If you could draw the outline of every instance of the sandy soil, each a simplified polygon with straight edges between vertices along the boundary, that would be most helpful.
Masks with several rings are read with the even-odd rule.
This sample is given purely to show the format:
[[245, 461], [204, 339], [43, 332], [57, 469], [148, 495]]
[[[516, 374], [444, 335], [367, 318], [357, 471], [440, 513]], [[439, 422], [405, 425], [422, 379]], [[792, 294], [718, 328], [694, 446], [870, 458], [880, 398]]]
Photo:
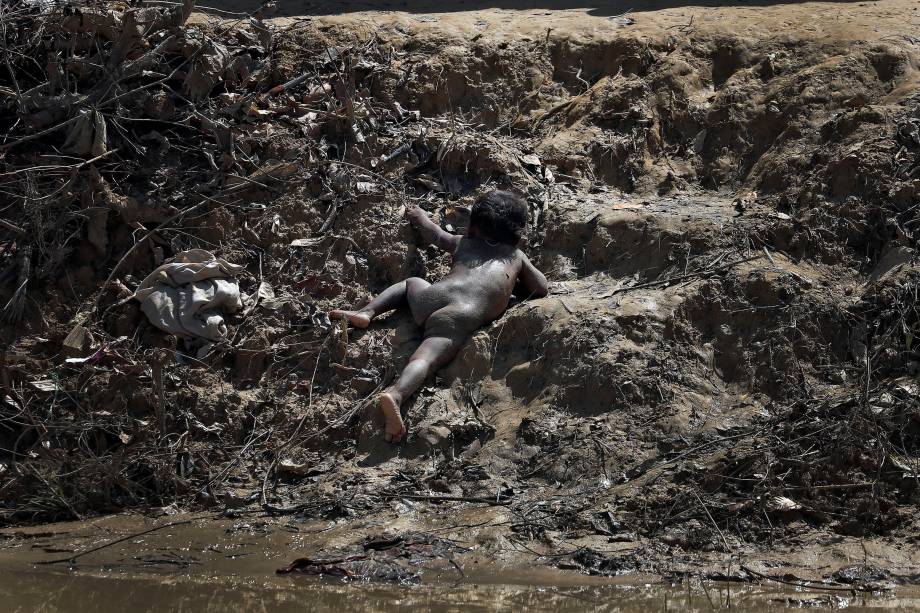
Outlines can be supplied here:
[[[744, 2], [600, 2], [554, 1], [532, 2], [465, 1], [429, 2], [304, 2], [295, 0], [277, 2], [277, 18], [319, 17], [334, 22], [358, 22], [375, 27], [397, 21], [421, 23], [449, 28], [452, 33], [473, 35], [486, 33], [496, 36], [521, 35], [544, 35], [548, 27], [568, 37], [618, 34], [626, 27], [647, 34], [672, 29], [687, 34], [692, 30], [713, 31], [759, 37], [785, 36], [843, 41], [850, 40], [869, 41], [901, 36], [915, 36], [920, 23], [920, 10], [910, 0], [881, 0], [861, 2], [785, 2], [758, 1]], [[232, 0], [221, 4], [220, 9], [247, 13], [259, 9], [260, 3]], [[625, 27], [620, 16], [632, 17], [636, 23]]]

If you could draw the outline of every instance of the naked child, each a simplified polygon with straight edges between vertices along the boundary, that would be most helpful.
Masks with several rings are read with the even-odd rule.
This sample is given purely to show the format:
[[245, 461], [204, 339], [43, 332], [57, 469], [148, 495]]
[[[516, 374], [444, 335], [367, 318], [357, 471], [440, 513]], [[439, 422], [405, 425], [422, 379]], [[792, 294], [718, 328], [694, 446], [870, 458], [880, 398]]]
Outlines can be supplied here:
[[545, 297], [548, 291], [546, 278], [517, 246], [526, 227], [527, 207], [523, 199], [511, 193], [497, 190], [488, 192], [477, 199], [472, 209], [466, 235], [450, 234], [434, 223], [422, 209], [415, 207], [406, 212], [408, 219], [420, 232], [425, 240], [453, 256], [450, 273], [434, 284], [414, 276], [391, 286], [358, 311], [333, 310], [330, 317], [347, 319], [353, 327], [366, 328], [377, 316], [407, 305], [417, 325], [424, 329], [424, 340], [414, 353], [394, 384], [379, 395], [378, 401], [385, 418], [385, 440], [397, 443], [405, 436], [406, 430], [400, 411], [401, 404], [417, 390], [428, 376], [451, 361], [471, 334], [481, 326], [499, 317], [507, 308], [513, 294], [523, 299]]

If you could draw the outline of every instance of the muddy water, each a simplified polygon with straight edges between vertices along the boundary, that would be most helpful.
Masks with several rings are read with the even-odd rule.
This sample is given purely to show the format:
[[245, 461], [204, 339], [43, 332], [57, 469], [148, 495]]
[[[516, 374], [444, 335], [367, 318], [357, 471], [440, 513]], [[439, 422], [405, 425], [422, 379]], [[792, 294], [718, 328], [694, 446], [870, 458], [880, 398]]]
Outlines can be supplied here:
[[[336, 528], [248, 519], [224, 520], [194, 518], [180, 525], [163, 525], [166, 519], [150, 520], [133, 516], [112, 516], [88, 521], [0, 531], [0, 611], [88, 612], [199, 611], [398, 611], [409, 609], [456, 612], [505, 610], [552, 611], [707, 611], [715, 609], [766, 611], [782, 607], [843, 608], [850, 610], [920, 610], [920, 591], [904, 590], [865, 596], [843, 591], [809, 592], [777, 584], [766, 585], [699, 583], [672, 586], [634, 576], [607, 579], [531, 565], [498, 566], [473, 558], [460, 558], [458, 564], [424, 572], [420, 584], [408, 585], [320, 580], [311, 577], [275, 575], [274, 570], [295, 558], [354, 537], [359, 533], [353, 525]], [[77, 563], [41, 564], [78, 554]]]
[[[707, 611], [715, 609], [766, 611], [782, 607], [845, 608], [850, 611], [877, 610], [912, 610], [920, 600], [901, 597], [857, 597], [844, 593], [840, 595], [777, 590], [724, 584], [691, 589], [665, 586], [597, 586], [563, 587], [507, 584], [427, 584], [412, 586], [332, 583], [300, 578], [296, 579], [253, 578], [182, 575], [114, 575], [24, 570], [4, 572], [0, 581], [0, 601], [6, 611], [84, 612], [196, 611], [219, 612], [233, 610], [260, 611], [395, 611], [408, 609], [464, 612], [506, 610], [551, 611]], [[514, 573], [506, 577], [498, 574], [491, 579], [515, 581]]]

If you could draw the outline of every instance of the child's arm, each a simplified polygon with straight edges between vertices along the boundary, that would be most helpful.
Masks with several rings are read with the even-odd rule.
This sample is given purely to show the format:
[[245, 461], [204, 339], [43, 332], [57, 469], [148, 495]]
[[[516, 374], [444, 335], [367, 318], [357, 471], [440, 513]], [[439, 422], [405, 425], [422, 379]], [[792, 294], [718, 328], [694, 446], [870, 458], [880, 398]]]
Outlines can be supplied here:
[[412, 225], [419, 229], [420, 232], [427, 243], [434, 245], [446, 252], [453, 254], [456, 250], [462, 238], [460, 235], [455, 235], [445, 231], [430, 219], [425, 211], [415, 205], [407, 211], [406, 215]]
[[514, 293], [522, 299], [541, 298], [548, 295], [548, 284], [545, 277], [529, 260], [525, 254], [521, 253], [522, 263]]

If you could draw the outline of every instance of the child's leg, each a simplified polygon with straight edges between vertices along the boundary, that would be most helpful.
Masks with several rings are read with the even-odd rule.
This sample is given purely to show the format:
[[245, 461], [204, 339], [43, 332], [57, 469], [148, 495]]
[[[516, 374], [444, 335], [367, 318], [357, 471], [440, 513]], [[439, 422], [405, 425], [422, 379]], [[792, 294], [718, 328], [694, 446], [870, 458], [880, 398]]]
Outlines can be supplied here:
[[452, 360], [462, 346], [463, 339], [434, 336], [426, 338], [411, 357], [395, 384], [379, 395], [380, 407], [386, 419], [385, 438], [388, 442], [399, 442], [406, 433], [406, 429], [400, 413], [400, 405], [419, 388], [429, 375]]
[[400, 307], [407, 305], [407, 292], [417, 292], [429, 286], [428, 282], [420, 278], [412, 277], [389, 287], [376, 297], [366, 306], [356, 311], [334, 310], [329, 313], [331, 318], [347, 319], [354, 326], [358, 328], [367, 328], [371, 321], [377, 316]]

